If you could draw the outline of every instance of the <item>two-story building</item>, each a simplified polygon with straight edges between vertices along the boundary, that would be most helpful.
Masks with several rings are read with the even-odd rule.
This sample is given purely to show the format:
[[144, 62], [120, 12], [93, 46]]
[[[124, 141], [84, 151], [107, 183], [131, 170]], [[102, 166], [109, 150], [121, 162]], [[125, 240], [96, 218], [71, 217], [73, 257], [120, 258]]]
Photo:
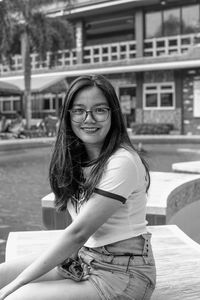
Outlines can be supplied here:
[[[120, 100], [122, 108], [127, 120], [127, 127], [131, 122], [142, 123], [167, 123], [172, 124], [175, 132], [182, 134], [200, 134], [200, 0], [194, 0], [103, 0], [72, 0], [70, 5], [66, 5], [65, 1], [53, 1], [45, 8], [49, 16], [54, 17], [66, 18], [74, 24], [75, 32], [76, 47], [70, 51], [60, 51], [57, 63], [52, 69], [48, 69], [47, 62], [39, 63], [35, 52], [31, 55], [32, 63], [32, 85], [33, 97], [32, 101], [33, 117], [41, 117], [49, 113], [54, 113], [58, 110], [62, 103], [67, 86], [74, 78], [82, 74], [93, 73], [99, 73], [105, 75], [115, 87]], [[16, 84], [23, 90], [22, 69], [22, 58], [16, 55], [13, 59], [12, 73], [7, 66], [1, 66], [1, 80]], [[7, 113], [11, 112], [20, 106], [20, 101], [16, 96], [8, 99], [0, 98], [0, 111]]]

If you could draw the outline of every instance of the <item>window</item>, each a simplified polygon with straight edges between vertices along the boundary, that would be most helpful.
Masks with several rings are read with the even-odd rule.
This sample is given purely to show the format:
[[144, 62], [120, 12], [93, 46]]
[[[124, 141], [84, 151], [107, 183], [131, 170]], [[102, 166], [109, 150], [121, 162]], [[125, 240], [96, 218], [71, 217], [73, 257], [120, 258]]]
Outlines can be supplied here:
[[2, 97], [0, 98], [1, 106], [1, 110], [6, 113], [11, 113], [12, 111], [12, 113], [16, 111], [21, 111], [21, 102], [20, 97], [14, 96], [10, 96], [6, 97]]
[[36, 112], [39, 111], [40, 111], [40, 99], [39, 99], [35, 97], [33, 98], [32, 99], [31, 103], [32, 107], [32, 111]]
[[13, 102], [13, 110], [16, 111], [21, 111], [21, 101], [20, 100], [16, 100], [14, 101]]
[[148, 39], [166, 36], [171, 36], [183, 34], [188, 34], [193, 33], [199, 31], [200, 15], [200, 4], [190, 5], [175, 8], [171, 9], [166, 9], [155, 11], [146, 12], [145, 17], [145, 38]]
[[144, 108], [147, 109], [153, 108], [158, 109], [170, 109], [175, 107], [175, 103], [174, 97], [175, 99], [174, 83], [153, 83], [149, 84], [144, 84], [143, 92], [144, 94], [143, 98], [144, 100]]
[[4, 101], [3, 102], [3, 111], [6, 112], [12, 111], [11, 106], [12, 102], [8, 100]]
[[145, 30], [147, 40], [149, 38], [161, 37], [162, 35], [162, 16], [161, 11], [157, 11], [159, 12], [151, 12], [146, 14], [145, 17]]
[[43, 110], [50, 110], [50, 99], [48, 98], [44, 98], [43, 101]]
[[169, 10], [165, 10], [163, 16], [163, 30], [164, 36], [171, 36], [180, 34], [181, 30], [180, 13], [180, 9], [167, 9]]
[[106, 43], [124, 41], [133, 40], [135, 39], [134, 26], [134, 16], [132, 15], [123, 16], [121, 15], [113, 15], [112, 18], [109, 14], [109, 16], [104, 18], [98, 19], [92, 19], [85, 24], [85, 31], [86, 37], [85, 41], [87, 46], [91, 45], [102, 44]]
[[182, 8], [182, 33], [185, 34], [192, 33], [196, 31], [198, 27], [200, 19], [199, 12], [199, 5], [193, 5], [191, 6], [187, 6]]

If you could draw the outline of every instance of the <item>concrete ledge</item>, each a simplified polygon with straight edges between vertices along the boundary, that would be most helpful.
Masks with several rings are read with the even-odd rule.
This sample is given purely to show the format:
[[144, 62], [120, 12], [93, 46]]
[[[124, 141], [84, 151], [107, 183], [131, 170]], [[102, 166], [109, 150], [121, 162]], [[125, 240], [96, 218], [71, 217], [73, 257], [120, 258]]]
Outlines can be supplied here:
[[[151, 184], [148, 195], [147, 210], [147, 218], [150, 225], [168, 224], [173, 216], [181, 209], [190, 203], [197, 201], [200, 197], [200, 175], [178, 173], [168, 172], [151, 172]], [[61, 215], [55, 210], [54, 201], [54, 194], [50, 193], [41, 199], [42, 210], [44, 226], [48, 229], [57, 229], [64, 228], [66, 223], [68, 223], [69, 217]], [[66, 219], [61, 222], [61, 220], [63, 217]]]
[[134, 143], [138, 143], [140, 142], [146, 144], [200, 144], [200, 136], [196, 135], [189, 136], [187, 135], [136, 135], [130, 134], [131, 141]]
[[187, 173], [200, 174], [200, 161], [190, 161], [188, 162], [173, 163], [172, 166], [172, 170], [176, 172], [182, 172]]
[[0, 151], [16, 150], [20, 149], [29, 148], [31, 148], [48, 147], [54, 144], [55, 138], [49, 137], [44, 137], [46, 138], [41, 138], [19, 139], [1, 140], [0, 141]]
[[[134, 135], [130, 132], [129, 135], [133, 144], [143, 143], [144, 144], [200, 144], [200, 136], [196, 136], [176, 135]], [[17, 139], [5, 140], [0, 140], [0, 151], [15, 150], [25, 148], [41, 147], [48, 146], [54, 143], [55, 141], [55, 137], [42, 137], [38, 138]]]
[[[175, 300], [179, 299], [188, 300], [199, 300], [200, 290], [199, 280], [200, 276], [200, 245], [196, 243], [175, 225], [166, 225], [164, 226], [149, 226], [148, 229], [152, 234], [152, 245], [156, 263], [157, 273], [157, 281], [156, 288], [152, 296], [151, 300]], [[11, 232], [9, 235], [6, 248], [6, 260], [8, 261], [19, 256], [32, 253], [34, 256], [42, 254], [53, 242], [63, 230], [51, 230], [49, 231], [37, 231], [15, 232]]]

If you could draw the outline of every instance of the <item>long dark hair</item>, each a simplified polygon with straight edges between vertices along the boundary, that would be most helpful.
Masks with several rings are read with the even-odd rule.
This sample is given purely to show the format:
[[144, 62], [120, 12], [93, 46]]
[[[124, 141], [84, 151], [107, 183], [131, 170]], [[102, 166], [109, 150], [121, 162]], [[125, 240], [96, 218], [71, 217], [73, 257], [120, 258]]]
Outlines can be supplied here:
[[[113, 87], [105, 77], [101, 75], [84, 75], [74, 80], [71, 84], [66, 95], [60, 118], [60, 123], [54, 149], [50, 163], [49, 174], [50, 186], [55, 195], [57, 209], [64, 210], [66, 207], [68, 200], [73, 198], [81, 188], [84, 192], [85, 200], [87, 201], [93, 192], [103, 173], [108, 158], [120, 147], [127, 147], [137, 151], [132, 144], [128, 135], [121, 110], [118, 98]], [[88, 163], [92, 165], [91, 176], [85, 181], [83, 177], [82, 169], [83, 163], [87, 157], [87, 154], [83, 142], [73, 133], [71, 126], [69, 110], [72, 106], [74, 100], [78, 92], [86, 88], [95, 86], [99, 88], [103, 93], [107, 100], [111, 111], [111, 126], [103, 144], [100, 155], [95, 161]], [[146, 169], [148, 177], [149, 177], [148, 167], [142, 156], [141, 159]]]

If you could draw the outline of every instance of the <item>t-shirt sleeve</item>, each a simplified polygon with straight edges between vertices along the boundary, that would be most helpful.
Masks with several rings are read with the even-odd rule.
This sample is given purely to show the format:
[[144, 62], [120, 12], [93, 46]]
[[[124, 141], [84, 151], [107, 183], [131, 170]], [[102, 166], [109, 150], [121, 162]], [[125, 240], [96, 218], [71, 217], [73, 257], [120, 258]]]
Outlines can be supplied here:
[[97, 193], [100, 193], [102, 191], [109, 193], [108, 197], [113, 198], [122, 202], [125, 203], [125, 201], [132, 192], [137, 189], [139, 178], [139, 167], [136, 161], [134, 161], [134, 157], [130, 158], [129, 156], [118, 155], [114, 155], [110, 159], [100, 182], [97, 186]]

